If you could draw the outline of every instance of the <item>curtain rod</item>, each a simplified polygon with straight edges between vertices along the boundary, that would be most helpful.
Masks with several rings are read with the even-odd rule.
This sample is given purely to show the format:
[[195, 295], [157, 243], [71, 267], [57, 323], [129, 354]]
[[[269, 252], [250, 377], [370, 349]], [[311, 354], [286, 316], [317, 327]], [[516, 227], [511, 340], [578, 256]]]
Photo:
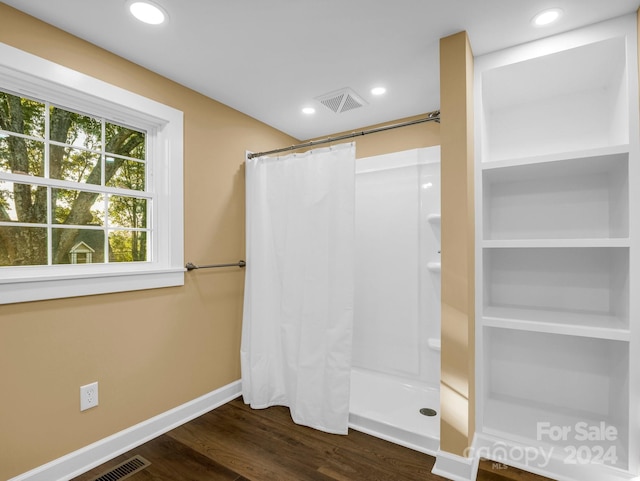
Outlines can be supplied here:
[[389, 130], [418, 124], [431, 121], [440, 122], [440, 110], [428, 112], [427, 117], [409, 121], [380, 127], [358, 132], [354, 132], [335, 137], [328, 138], [314, 141], [310, 141], [282, 148], [272, 150], [264, 152], [252, 153], [247, 154], [248, 159], [294, 150], [296, 150], [317, 145], [348, 139]]

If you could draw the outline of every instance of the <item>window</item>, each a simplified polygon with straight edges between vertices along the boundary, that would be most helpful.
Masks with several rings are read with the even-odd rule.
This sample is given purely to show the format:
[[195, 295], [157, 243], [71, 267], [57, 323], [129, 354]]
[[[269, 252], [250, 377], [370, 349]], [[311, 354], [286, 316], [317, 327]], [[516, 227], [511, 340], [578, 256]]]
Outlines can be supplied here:
[[27, 98], [0, 90], [0, 266], [76, 264], [80, 258], [84, 263], [101, 263], [147, 261], [150, 257], [147, 241], [153, 234], [147, 222], [153, 198], [146, 185], [146, 132], [113, 123], [106, 119], [93, 117], [42, 101]]
[[172, 108], [7, 46], [0, 43], [0, 302], [4, 303], [179, 285], [184, 284], [182, 189], [182, 113]]

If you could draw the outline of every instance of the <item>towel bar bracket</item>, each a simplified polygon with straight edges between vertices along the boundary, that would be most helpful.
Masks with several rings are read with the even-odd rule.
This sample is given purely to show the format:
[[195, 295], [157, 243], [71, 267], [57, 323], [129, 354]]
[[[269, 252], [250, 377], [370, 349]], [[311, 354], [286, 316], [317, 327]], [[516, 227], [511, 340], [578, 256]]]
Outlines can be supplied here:
[[199, 266], [189, 262], [185, 266], [188, 272], [197, 269], [213, 268], [232, 267], [238, 267], [243, 268], [246, 266], [246, 262], [244, 260], [240, 260], [235, 263], [217, 264], [207, 265], [203, 265]]

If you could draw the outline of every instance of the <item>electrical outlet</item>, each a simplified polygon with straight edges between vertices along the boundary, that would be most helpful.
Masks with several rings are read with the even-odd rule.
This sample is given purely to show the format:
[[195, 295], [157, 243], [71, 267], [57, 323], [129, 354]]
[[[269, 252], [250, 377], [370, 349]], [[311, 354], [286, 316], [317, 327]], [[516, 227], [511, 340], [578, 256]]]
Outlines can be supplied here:
[[98, 382], [94, 382], [80, 387], [80, 410], [82, 411], [98, 406]]

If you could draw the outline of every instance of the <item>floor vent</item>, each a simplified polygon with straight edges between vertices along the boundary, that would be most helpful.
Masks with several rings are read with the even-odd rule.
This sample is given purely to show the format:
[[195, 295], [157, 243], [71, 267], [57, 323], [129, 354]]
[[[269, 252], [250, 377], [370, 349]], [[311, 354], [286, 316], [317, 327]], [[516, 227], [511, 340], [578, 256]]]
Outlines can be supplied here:
[[107, 472], [102, 474], [97, 477], [92, 479], [91, 481], [119, 481], [127, 478], [148, 467], [151, 463], [139, 455], [136, 455], [111, 469]]
[[336, 91], [315, 98], [321, 103], [331, 110], [336, 113], [341, 113], [361, 107], [367, 104], [366, 102], [352, 90], [347, 88]]

